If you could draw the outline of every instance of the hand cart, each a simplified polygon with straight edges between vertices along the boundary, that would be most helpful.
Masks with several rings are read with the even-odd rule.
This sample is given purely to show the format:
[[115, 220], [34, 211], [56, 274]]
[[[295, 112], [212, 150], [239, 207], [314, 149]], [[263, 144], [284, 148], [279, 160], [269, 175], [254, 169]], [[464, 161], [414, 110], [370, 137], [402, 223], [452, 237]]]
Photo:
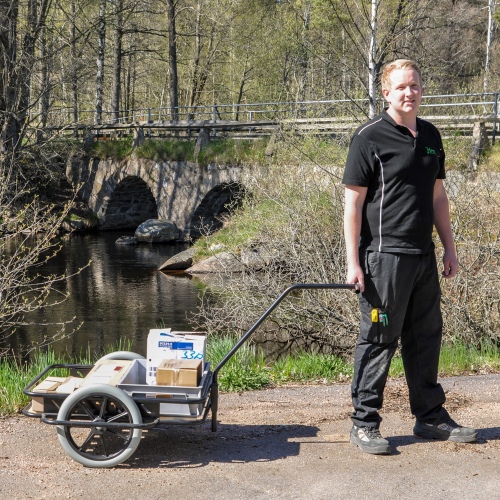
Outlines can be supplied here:
[[[132, 457], [140, 442], [142, 431], [175, 424], [184, 425], [200, 424], [206, 421], [211, 412], [211, 431], [217, 431], [218, 391], [218, 372], [289, 293], [298, 289], [356, 289], [355, 285], [345, 284], [295, 284], [286, 289], [260, 318], [243, 336], [212, 371], [209, 362], [205, 364], [200, 386], [196, 388], [157, 386], [146, 385], [145, 358], [135, 353], [122, 351], [109, 354], [98, 360], [127, 360], [133, 362], [127, 374], [116, 386], [105, 384], [93, 384], [82, 387], [68, 394], [52, 392], [34, 392], [33, 388], [52, 372], [64, 371], [72, 376], [85, 377], [95, 365], [55, 364], [48, 366], [25, 387], [24, 393], [33, 399], [23, 410], [23, 415], [40, 418], [43, 423], [56, 426], [58, 438], [63, 449], [75, 460], [85, 466], [94, 468], [113, 467]], [[34, 400], [43, 402], [43, 413], [33, 412]]]

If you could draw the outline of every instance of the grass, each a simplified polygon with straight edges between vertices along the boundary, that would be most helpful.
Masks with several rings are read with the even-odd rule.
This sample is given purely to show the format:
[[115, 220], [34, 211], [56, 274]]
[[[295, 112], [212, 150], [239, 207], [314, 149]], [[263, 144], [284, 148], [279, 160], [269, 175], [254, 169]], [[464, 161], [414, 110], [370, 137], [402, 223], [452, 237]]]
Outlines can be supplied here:
[[275, 208], [274, 204], [267, 200], [262, 200], [259, 205], [255, 210], [260, 216], [249, 219], [246, 215], [244, 211], [237, 210], [233, 212], [230, 219], [222, 228], [206, 237], [204, 236], [195, 242], [194, 246], [196, 249], [195, 261], [197, 262], [211, 256], [219, 251], [230, 251], [237, 252], [240, 247], [248, 245], [253, 240], [259, 236], [262, 222]]
[[127, 139], [99, 141], [95, 142], [92, 147], [92, 155], [101, 159], [113, 159], [122, 160], [129, 156], [132, 152], [132, 138], [125, 138]]
[[[14, 357], [8, 357], [0, 358], [0, 416], [16, 413], [21, 409], [29, 402], [29, 398], [22, 393], [24, 387], [49, 365], [65, 363], [88, 364], [93, 364], [100, 356], [89, 351], [80, 353], [76, 358], [70, 359], [69, 356], [56, 356], [53, 350], [49, 348], [47, 352], [36, 351], [29, 362], [20, 362]], [[116, 351], [130, 351], [132, 344], [127, 340], [120, 340], [116, 345], [106, 347], [104, 354]], [[67, 370], [55, 371], [51, 371], [51, 376], [68, 376]]]
[[[253, 344], [245, 343], [228, 361], [221, 370], [218, 377], [219, 386], [222, 391], [227, 391], [231, 392], [258, 389], [267, 385], [271, 382], [271, 378], [266, 366], [264, 358]], [[211, 337], [207, 345], [207, 358], [211, 363], [213, 368], [229, 353], [238, 340], [233, 337], [229, 336], [224, 336], [219, 338]]]
[[486, 158], [485, 162], [488, 166], [488, 171], [493, 172], [500, 172], [500, 143], [498, 137], [494, 146], [492, 146], [486, 154]]
[[194, 155], [194, 142], [181, 141], [153, 140], [146, 140], [143, 145], [137, 148], [135, 152], [138, 158], [148, 159], [156, 161], [193, 161]]
[[329, 354], [317, 354], [306, 352], [300, 352], [292, 356], [288, 356], [275, 362], [272, 367], [271, 372], [273, 381], [277, 383], [302, 382], [327, 383], [344, 381], [351, 378], [353, 373], [353, 367], [339, 357]]
[[217, 139], [208, 143], [200, 153], [198, 160], [201, 165], [207, 165], [211, 163], [237, 165], [253, 163], [263, 163], [265, 158], [265, 151], [268, 140], [257, 140], [253, 141], [247, 140]]
[[[484, 344], [479, 347], [469, 346], [459, 342], [449, 345], [444, 345], [441, 350], [439, 366], [439, 374], [449, 376], [474, 373], [496, 371], [500, 371], [500, 350], [497, 346], [490, 344]], [[400, 355], [396, 355], [391, 363], [390, 374], [391, 377], [400, 377], [404, 376], [404, 371], [402, 359]]]
[[[309, 384], [343, 382], [347, 382], [352, 378], [353, 366], [335, 355], [301, 352], [287, 356], [272, 363], [267, 363], [259, 349], [252, 343], [245, 343], [229, 360], [219, 372], [219, 385], [221, 391], [234, 392], [261, 389], [267, 386], [295, 383]], [[0, 415], [8, 415], [16, 413], [29, 402], [29, 398], [23, 394], [23, 388], [48, 365], [70, 362], [67, 356], [56, 356], [52, 350], [45, 353], [36, 353], [29, 363], [21, 364], [12, 358], [5, 358], [0, 361]], [[493, 345], [486, 345], [476, 348], [458, 343], [444, 346], [441, 352], [440, 365], [439, 369], [441, 376], [500, 371], [500, 349]], [[211, 363], [212, 370], [228, 354], [238, 340], [231, 336], [213, 337], [209, 338], [206, 357]], [[401, 357], [396, 355], [392, 362], [389, 375], [394, 378], [403, 377], [404, 373]], [[71, 360], [72, 363], [93, 364], [99, 356], [88, 351]], [[106, 352], [131, 350], [131, 343], [126, 340], [114, 346], [107, 347]], [[58, 376], [54, 371], [50, 374]]]
[[257, 140], [253, 141], [247, 140], [218, 139], [210, 141], [201, 152], [198, 158], [194, 158], [195, 141], [176, 140], [146, 139], [143, 144], [134, 150], [132, 146], [132, 138], [97, 141], [93, 144], [92, 151], [93, 156], [103, 159], [113, 159], [122, 160], [134, 154], [139, 158], [157, 161], [198, 161], [200, 165], [205, 166], [211, 163], [236, 165], [252, 163], [262, 163], [265, 158], [265, 151], [268, 140]]

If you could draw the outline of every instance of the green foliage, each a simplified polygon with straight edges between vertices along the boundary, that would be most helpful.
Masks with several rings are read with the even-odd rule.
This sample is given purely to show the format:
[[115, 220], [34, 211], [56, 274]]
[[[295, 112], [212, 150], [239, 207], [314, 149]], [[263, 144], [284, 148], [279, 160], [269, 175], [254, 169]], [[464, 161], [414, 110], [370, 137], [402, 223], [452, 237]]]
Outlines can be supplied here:
[[[439, 364], [439, 372], [443, 375], [460, 375], [465, 373], [494, 372], [500, 370], [500, 348], [494, 344], [487, 342], [483, 342], [477, 347], [468, 345], [461, 341], [456, 341], [451, 343], [442, 345]], [[404, 369], [401, 355], [397, 354], [392, 361], [389, 373], [391, 377], [400, 377], [404, 376]]]
[[281, 165], [296, 164], [303, 165], [336, 166], [342, 168], [344, 167], [347, 155], [349, 140], [349, 134], [346, 134], [342, 137], [334, 140], [320, 136], [310, 135], [299, 136], [287, 135], [277, 143], [276, 148], [275, 163]]
[[[90, 365], [96, 362], [102, 356], [88, 350], [71, 359], [69, 355], [56, 355], [54, 351], [49, 348], [44, 352], [36, 350], [28, 362], [22, 362], [13, 357], [6, 356], [0, 357], [0, 415], [16, 413], [29, 402], [29, 397], [24, 395], [22, 391], [24, 387], [48, 366], [54, 364], [72, 363], [77, 364]], [[125, 339], [121, 339], [114, 345], [107, 346], [104, 351], [104, 354], [117, 351], [132, 351], [132, 341]], [[69, 376], [69, 370], [65, 369], [51, 370], [51, 376]]]
[[353, 368], [343, 360], [337, 356], [330, 354], [320, 354], [303, 351], [292, 356], [288, 354], [285, 358], [277, 360], [273, 365], [272, 370], [272, 377], [274, 382], [284, 383], [287, 382], [320, 382], [325, 383], [339, 381], [344, 381], [352, 376], [353, 372]]
[[265, 156], [265, 151], [268, 140], [258, 140], [252, 141], [248, 140], [228, 139], [218, 139], [208, 143], [199, 155], [198, 162], [202, 165], [207, 165], [212, 163], [219, 164], [226, 164], [237, 165], [253, 163], [263, 163]]
[[148, 159], [156, 161], [193, 161], [194, 143], [180, 140], [156, 140], [148, 139], [134, 151], [138, 158]]
[[443, 140], [444, 149], [446, 154], [446, 170], [450, 171], [454, 170], [459, 171], [466, 171], [471, 149], [471, 138], [469, 137], [458, 136], [449, 138]]
[[93, 144], [91, 152], [92, 156], [97, 157], [104, 160], [109, 159], [114, 159], [121, 160], [131, 155], [132, 149], [132, 138], [125, 138], [127, 139], [113, 140], [99, 140]]
[[[32, 380], [48, 365], [57, 363], [56, 357], [53, 351], [50, 350], [46, 353], [37, 353], [29, 363], [20, 363], [14, 358], [6, 357], [0, 358], [0, 415], [16, 413], [29, 402], [29, 398], [22, 393], [22, 389]], [[54, 373], [55, 377], [60, 374]]]
[[496, 172], [500, 172], [500, 145], [498, 141], [489, 149], [484, 158], [483, 161], [480, 165], [480, 171]]
[[243, 202], [243, 206], [232, 213], [229, 221], [218, 231], [209, 235], [201, 237], [194, 245], [197, 250], [194, 260], [197, 262], [212, 255], [216, 252], [223, 250], [238, 253], [240, 247], [257, 238], [261, 234], [262, 226], [262, 221], [271, 215], [276, 209], [275, 204], [268, 200], [260, 200], [254, 210], [260, 213], [258, 217], [249, 218], [244, 206], [250, 201], [248, 199]]
[[[194, 142], [182, 140], [171, 140], [149, 139], [136, 149], [132, 149], [132, 138], [128, 139], [100, 141], [94, 143], [92, 149], [92, 155], [102, 159], [112, 159], [123, 160], [133, 154], [139, 158], [157, 161], [194, 161]], [[267, 143], [267, 139], [259, 140], [218, 139], [210, 142], [201, 152], [197, 160], [200, 165], [205, 166], [211, 163], [236, 165], [262, 163], [265, 158], [265, 150]]]
[[[268, 372], [265, 368], [265, 363], [263, 355], [258, 353], [255, 345], [246, 342], [230, 359], [221, 370], [218, 377], [219, 385], [221, 390], [230, 392], [259, 389], [270, 383], [271, 378]], [[233, 347], [238, 340], [233, 336], [221, 336], [223, 337], [210, 336], [207, 346], [207, 358], [212, 364], [212, 370], [216, 366]]]
[[[229, 392], [261, 389], [270, 384], [348, 382], [353, 375], [352, 365], [334, 355], [301, 351], [278, 360], [269, 366], [255, 344], [247, 342], [236, 352], [219, 372], [219, 384], [221, 391]], [[70, 362], [68, 356], [56, 356], [50, 348], [47, 352], [36, 352], [28, 363], [20, 363], [16, 359], [4, 357], [0, 359], [0, 415], [4, 416], [16, 413], [29, 402], [29, 398], [22, 393], [23, 388], [49, 365]], [[444, 375], [457, 375], [465, 373], [499, 372], [500, 368], [500, 349], [495, 345], [487, 342], [476, 348], [458, 342], [443, 345], [440, 361], [440, 373]], [[207, 348], [207, 358], [211, 363], [212, 370], [231, 350], [238, 340], [233, 335], [218, 336], [209, 336]], [[389, 376], [397, 378], [405, 375], [400, 354], [393, 358]], [[93, 364], [100, 356], [87, 351], [71, 362], [86, 365]], [[131, 350], [131, 341], [125, 340], [107, 348], [106, 352]], [[68, 376], [68, 370], [60, 369], [50, 373], [55, 376]]]

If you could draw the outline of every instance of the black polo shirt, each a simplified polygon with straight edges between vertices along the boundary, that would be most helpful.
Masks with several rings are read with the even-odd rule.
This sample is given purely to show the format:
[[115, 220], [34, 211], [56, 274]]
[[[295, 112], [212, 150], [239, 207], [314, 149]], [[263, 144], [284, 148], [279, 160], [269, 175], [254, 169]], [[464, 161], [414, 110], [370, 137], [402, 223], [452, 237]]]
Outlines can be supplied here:
[[363, 209], [360, 247], [374, 251], [418, 254], [427, 253], [433, 249], [432, 235], [434, 219], [433, 206], [433, 192], [436, 179], [445, 179], [444, 161], [445, 156], [441, 138], [437, 128], [426, 120], [417, 118], [417, 135], [415, 139], [409, 129], [396, 123], [384, 110], [380, 115], [358, 128], [352, 138], [342, 182], [347, 185], [362, 186], [369, 188]]

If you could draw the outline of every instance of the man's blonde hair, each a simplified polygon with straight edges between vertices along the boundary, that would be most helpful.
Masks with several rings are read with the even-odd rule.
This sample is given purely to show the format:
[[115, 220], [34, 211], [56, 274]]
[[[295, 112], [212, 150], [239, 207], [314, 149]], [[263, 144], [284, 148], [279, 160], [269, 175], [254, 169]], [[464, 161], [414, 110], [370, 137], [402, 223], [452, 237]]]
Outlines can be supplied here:
[[420, 67], [418, 65], [415, 61], [407, 59], [398, 59], [393, 61], [386, 64], [383, 69], [381, 78], [382, 90], [391, 90], [391, 83], [390, 76], [393, 71], [403, 69], [413, 69], [418, 73], [420, 81], [420, 85], [422, 85], [422, 79]]

